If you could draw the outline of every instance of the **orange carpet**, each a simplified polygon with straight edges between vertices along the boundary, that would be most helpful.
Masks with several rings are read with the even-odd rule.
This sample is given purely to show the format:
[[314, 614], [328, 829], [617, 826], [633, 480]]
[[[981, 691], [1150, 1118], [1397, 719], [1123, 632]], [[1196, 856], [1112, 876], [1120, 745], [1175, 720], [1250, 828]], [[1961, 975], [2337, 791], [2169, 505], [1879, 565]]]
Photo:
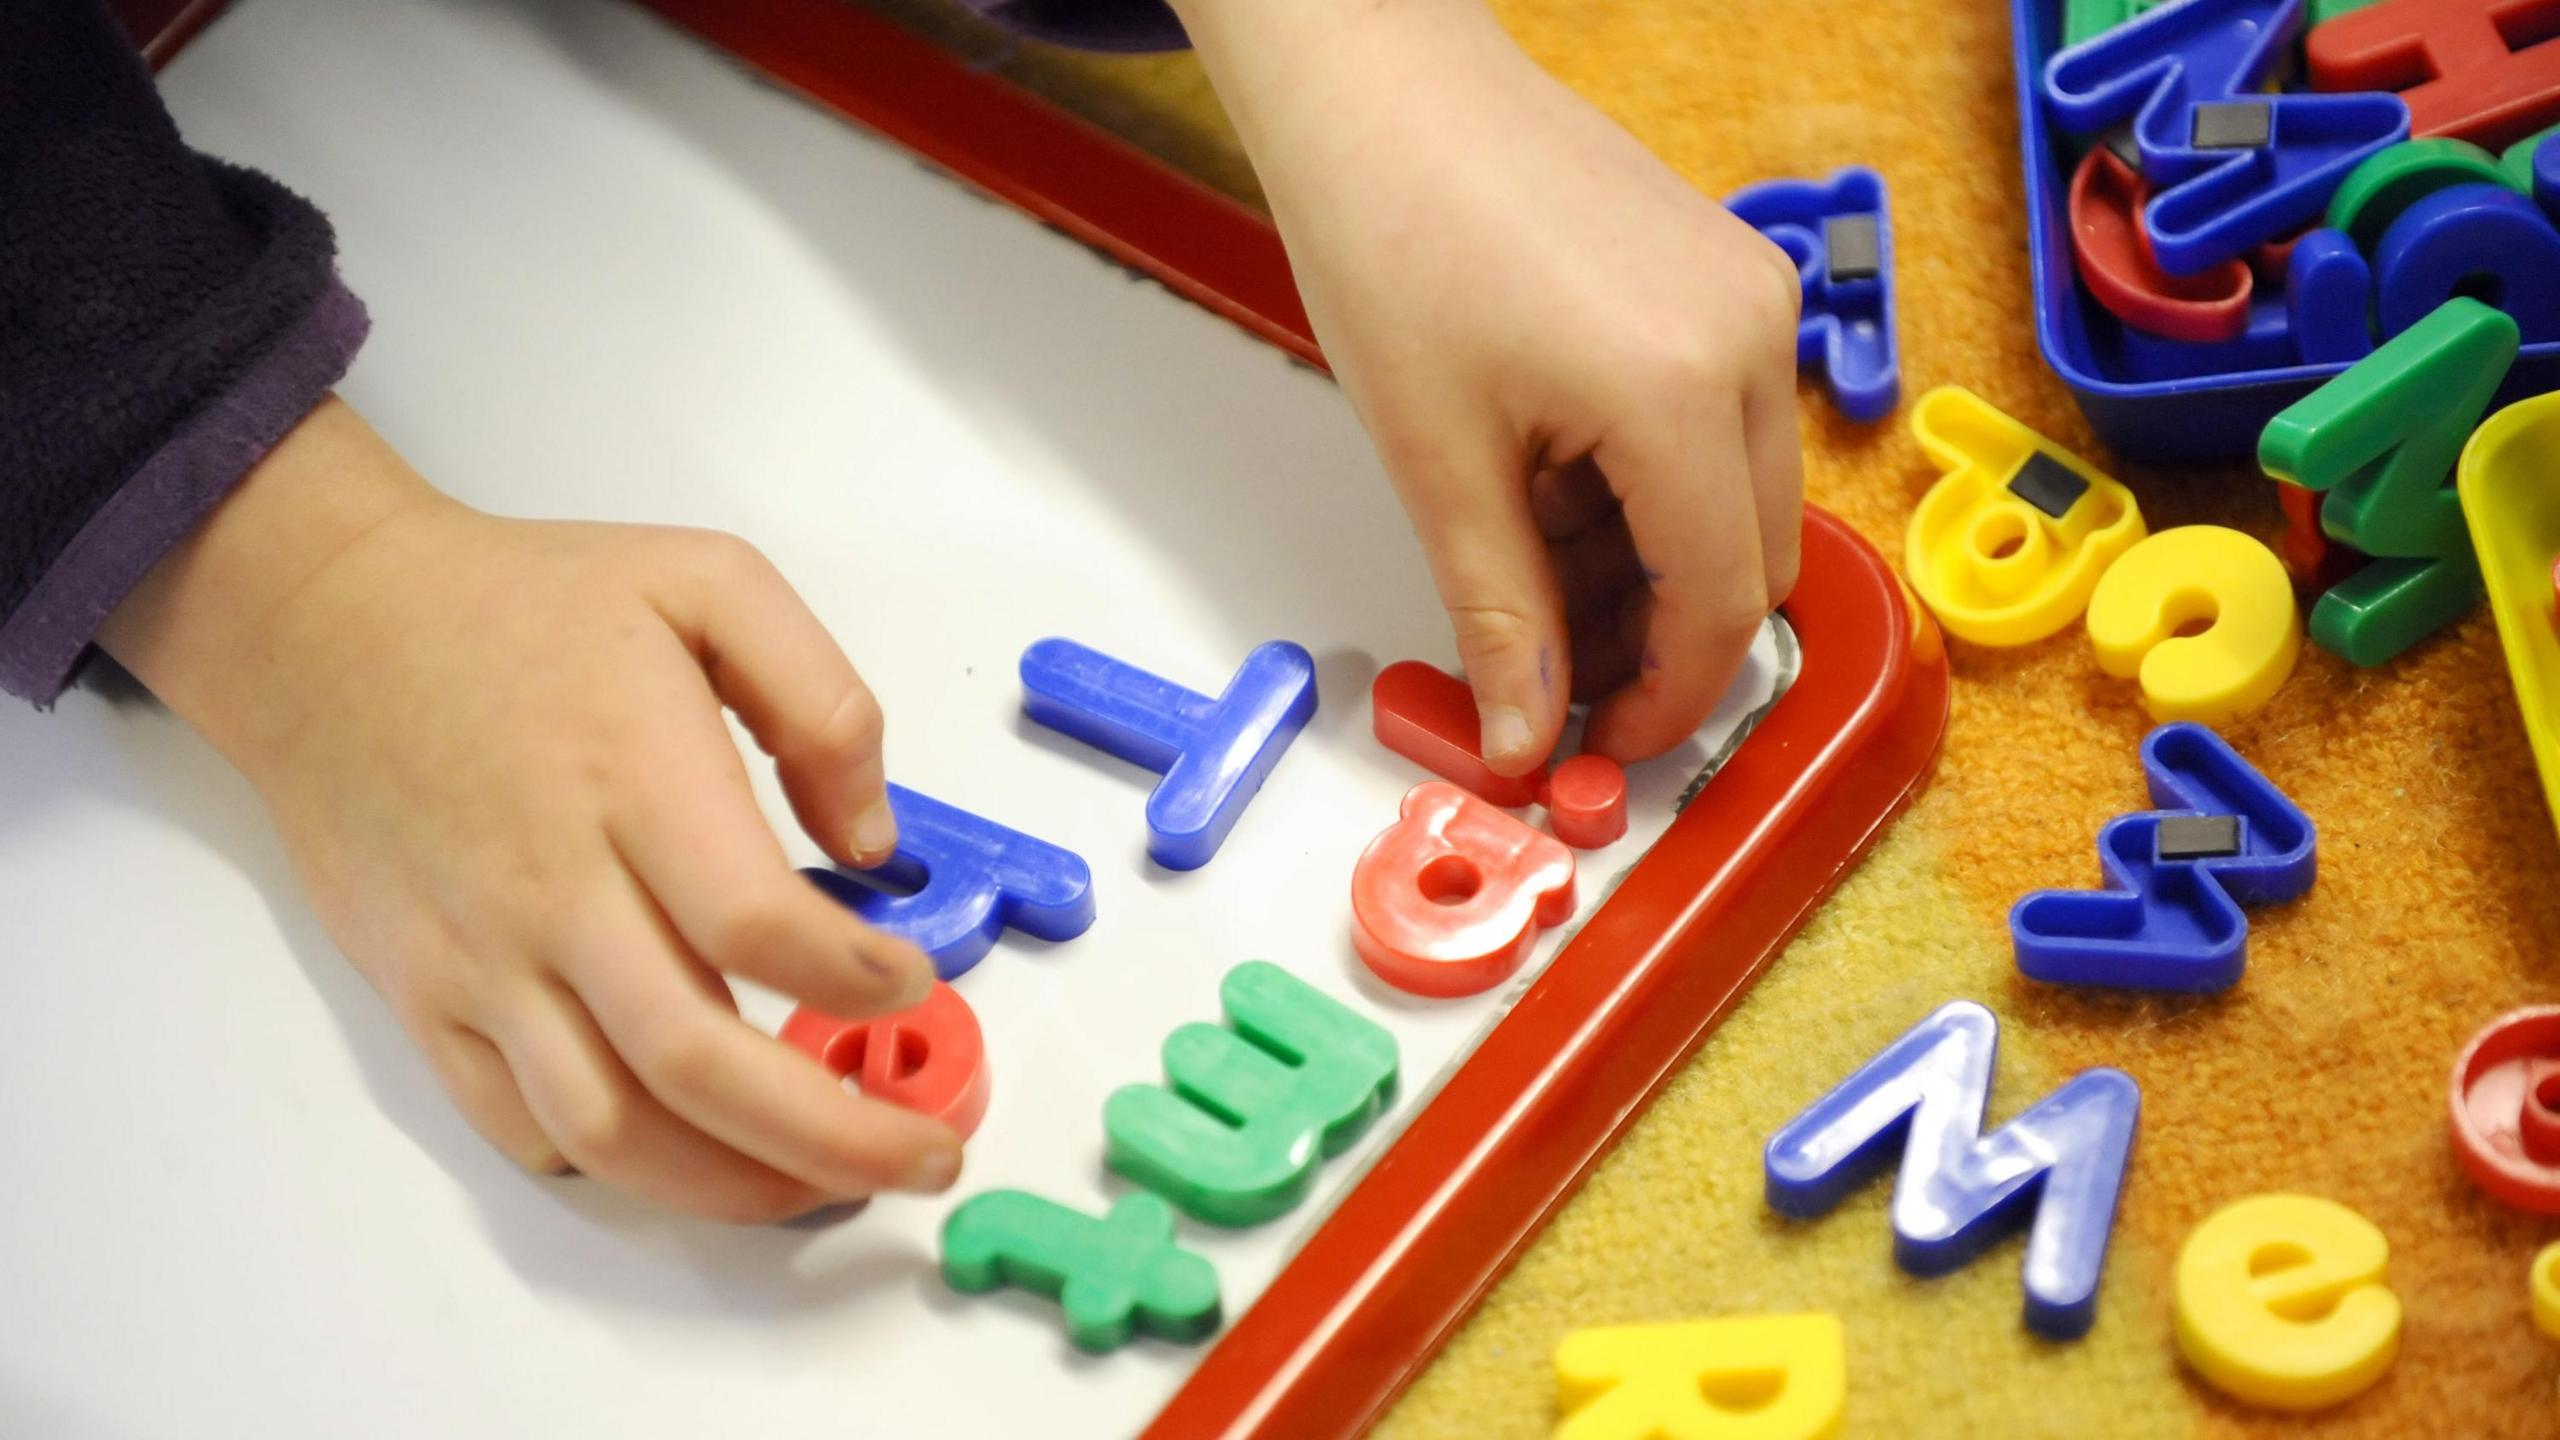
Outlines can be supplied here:
[[[2026, 890], [2097, 883], [2093, 836], [2106, 818], [2145, 804], [2135, 747], [2148, 725], [2129, 686], [2101, 675], [2078, 628], [2019, 651], [1954, 647], [1953, 716], [1934, 783], [1406, 1398], [1381, 1432], [1396, 1437], [1534, 1436], [1555, 1424], [1551, 1350], [1578, 1326], [1762, 1311], [1833, 1310], [1847, 1325], [1852, 1435], [2560, 1437], [2560, 1349], [2529, 1322], [2527, 1262], [2560, 1228], [2489, 1202], [2454, 1168], [2442, 1122], [2450, 1058], [2472, 1031], [2507, 1008], [2560, 998], [2560, 860], [2486, 610], [2386, 669], [2361, 673], [2312, 648], [2273, 705], [2224, 732], [2321, 825], [2321, 881], [2305, 900], [2254, 915], [2246, 980], [2217, 999], [2146, 999], [2039, 988], [2014, 975], [2004, 916]], [[2032, 336], [2006, 9], [1994, 0], [1655, 0], [1496, 0], [1527, 48], [1707, 192], [1863, 162], [1892, 185], [1906, 397], [1955, 381], [2107, 466]], [[2114, 1064], [2142, 1082], [2146, 1108], [2094, 1334], [2073, 1345], [2038, 1342], [2021, 1327], [2015, 1240], [1952, 1277], [1915, 1282], [1891, 1265], [1880, 1183], [1819, 1223], [1779, 1224], [1759, 1201], [1758, 1147], [1773, 1127], [1937, 1003], [1961, 996], [1986, 1001], [2004, 1020], [1995, 1125], [2081, 1067]], [[2185, 1370], [2171, 1342], [2166, 1276], [2187, 1230], [2225, 1201], [2279, 1188], [2335, 1198], [2385, 1231], [2407, 1324], [2397, 1367], [2360, 1400], [2300, 1420], [2223, 1401]], [[1221, 186], [1252, 199], [1250, 175], [1188, 59], [1102, 60], [1005, 42], [911, 0], [890, 0], [904, 15]], [[1808, 386], [1805, 427], [1811, 495], [1897, 555], [1903, 521], [1934, 476], [1899, 417], [1871, 429], [1842, 422]], [[2273, 537], [2271, 487], [2246, 467], [2174, 474], [2125, 467], [2154, 529], [2206, 520]]]

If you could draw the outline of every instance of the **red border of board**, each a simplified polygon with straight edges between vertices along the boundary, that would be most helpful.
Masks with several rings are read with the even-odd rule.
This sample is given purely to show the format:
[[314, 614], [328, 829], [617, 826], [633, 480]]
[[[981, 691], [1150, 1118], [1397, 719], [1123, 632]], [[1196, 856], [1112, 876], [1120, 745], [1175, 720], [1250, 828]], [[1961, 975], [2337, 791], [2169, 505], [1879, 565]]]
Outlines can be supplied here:
[[[1804, 648], [1800, 675], [1768, 717], [1331, 1214], [1266, 1292], [1218, 1341], [1146, 1433], [1153, 1440], [1313, 1440], [1362, 1432], [1409, 1384], [1673, 1072], [1692, 1055], [1924, 779], [1946, 725], [1947, 668], [1937, 633], [1874, 550], [1833, 516], [1808, 510], [1800, 585], [1784, 609]], [[1314, 364], [1323, 364], [1276, 233], [1261, 215], [845, 0], [639, 0], [778, 81]], [[140, 24], [153, 63], [164, 62], [223, 0], [124, 0], [120, 8], [171, 9]]]

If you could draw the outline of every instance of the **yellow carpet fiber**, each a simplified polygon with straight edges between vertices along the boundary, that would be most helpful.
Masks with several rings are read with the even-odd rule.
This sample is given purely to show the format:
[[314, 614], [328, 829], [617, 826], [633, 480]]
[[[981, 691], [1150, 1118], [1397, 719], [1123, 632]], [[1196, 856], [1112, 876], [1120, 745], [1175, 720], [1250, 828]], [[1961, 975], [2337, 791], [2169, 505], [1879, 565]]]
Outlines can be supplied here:
[[[2445, 1139], [2446, 1073], [2461, 1042], [2498, 1012], [2560, 997], [2560, 861], [2486, 611], [2383, 671], [2358, 672], [2313, 649], [2271, 707], [2224, 732], [2320, 824], [2320, 884], [2305, 900], [2254, 915], [2246, 979], [2224, 997], [2181, 1001], [2073, 993], [2023, 983], [2009, 960], [2006, 911], [2028, 889], [2096, 884], [2095, 831], [2145, 800], [2135, 747], [2148, 725], [2128, 685], [2101, 676], [2078, 628], [2017, 652], [1955, 646], [1952, 720], [1932, 786], [1599, 1171], [1383, 1426], [1395, 1440], [1542, 1436], [1556, 1422], [1550, 1352], [1575, 1327], [1723, 1314], [1829, 1309], [1847, 1325], [1850, 1434], [1885, 1436], [2560, 1436], [2560, 1349], [2530, 1324], [2525, 1266], [2560, 1227], [2495, 1205], [2460, 1177]], [[1954, 381], [2108, 466], [2032, 339], [2006, 9], [1994, 0], [1496, 0], [1507, 23], [1540, 60], [1618, 119], [1706, 192], [1863, 162], [1889, 179], [1898, 252], [1905, 397]], [[1759, 1147], [1772, 1128], [1936, 1004], [1963, 996], [1985, 1001], [2003, 1018], [1994, 1125], [2084, 1066], [2119, 1065], [2142, 1083], [2145, 1109], [2094, 1332], [2080, 1343], [2045, 1344], [2022, 1328], [2016, 1239], [1951, 1277], [1915, 1282], [1892, 1265], [1880, 1182], [1820, 1222], [1780, 1223], [1760, 1201]], [[2220, 1399], [2186, 1371], [2171, 1342], [2167, 1275], [2187, 1230], [2221, 1203], [2264, 1190], [2299, 1190], [2349, 1204], [2386, 1232], [2407, 1322], [2398, 1366], [2365, 1397], [2306, 1420], [2283, 1419]], [[1003, 63], [1014, 74], [1248, 197], [1233, 146], [1188, 60], [1101, 61], [1028, 47]], [[1904, 519], [1933, 476], [1899, 416], [1872, 430], [1843, 422], [1806, 387], [1810, 493], [1896, 556]], [[2277, 521], [2268, 482], [2236, 467], [2174, 476], [2123, 468], [2154, 528], [2208, 520], [2272, 537]]]

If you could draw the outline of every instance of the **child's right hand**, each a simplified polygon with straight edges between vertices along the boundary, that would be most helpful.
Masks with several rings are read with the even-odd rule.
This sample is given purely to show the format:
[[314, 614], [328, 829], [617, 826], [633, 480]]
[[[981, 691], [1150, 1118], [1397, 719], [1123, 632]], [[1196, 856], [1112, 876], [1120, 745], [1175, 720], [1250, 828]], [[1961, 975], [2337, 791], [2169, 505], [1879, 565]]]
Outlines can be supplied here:
[[922, 998], [933, 970], [915, 947], [872, 930], [796, 875], [757, 806], [721, 709], [733, 710], [774, 760], [802, 827], [836, 860], [877, 864], [896, 843], [883, 791], [878, 707], [833, 640], [771, 566], [742, 542], [701, 531], [509, 521], [471, 511], [428, 488], [350, 409], [332, 399], [307, 418], [114, 614], [104, 644], [239, 767], [261, 793], [330, 935], [380, 992], [474, 1127], [520, 1166], [578, 1171], [697, 1216], [764, 1222], [886, 1189], [941, 1191], [957, 1176], [960, 1144], [941, 1124], [849, 1092], [811, 1061], [738, 1020], [725, 975], [749, 979], [835, 1014], [897, 1010]]

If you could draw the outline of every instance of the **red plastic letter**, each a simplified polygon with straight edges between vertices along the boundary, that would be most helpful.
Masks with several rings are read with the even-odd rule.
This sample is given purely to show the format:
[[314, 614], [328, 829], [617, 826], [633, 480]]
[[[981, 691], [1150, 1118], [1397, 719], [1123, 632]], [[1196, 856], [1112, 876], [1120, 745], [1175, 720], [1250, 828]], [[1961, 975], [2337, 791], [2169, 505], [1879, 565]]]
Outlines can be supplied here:
[[1399, 821], [1373, 840], [1355, 866], [1352, 882], [1353, 940], [1360, 957], [1380, 979], [1412, 994], [1444, 997], [1478, 993], [1511, 976], [1525, 959], [1540, 930], [1570, 918], [1575, 907], [1574, 856], [1562, 843], [1448, 782], [1426, 780], [1403, 797]]
[[2072, 179], [2068, 205], [2070, 229], [2082, 279], [2100, 304], [2137, 330], [2178, 340], [2204, 342], [2234, 339], [2247, 329], [2253, 277], [2249, 262], [2236, 257], [2194, 276], [2169, 276], [2153, 258], [2140, 221], [2150, 193], [2143, 179], [2102, 143], [2091, 148]]
[[2497, 150], [2560, 120], [2560, 0], [2382, 0], [2367, 7], [2317, 25], [2308, 36], [2307, 53], [2313, 85], [2323, 91], [2399, 91], [2409, 107], [2414, 136], [2452, 136]]
[[1381, 745], [1496, 805], [1517, 807], [1532, 803], [1540, 776], [1534, 771], [1516, 778], [1496, 775], [1482, 760], [1479, 716], [1467, 683], [1420, 661], [1404, 661], [1384, 667], [1372, 684], [1373, 731]]
[[1539, 797], [1548, 810], [1550, 827], [1558, 838], [1577, 850], [1599, 849], [1620, 839], [1627, 832], [1626, 779], [1622, 767], [1604, 756], [1586, 753], [1567, 758], [1550, 776]]
[[991, 1093], [980, 1024], [971, 1009], [952, 987], [937, 981], [924, 1001], [909, 1010], [869, 1019], [846, 1020], [805, 1007], [795, 1010], [780, 1031], [780, 1039], [818, 1060], [833, 1074], [854, 1084], [864, 1095], [926, 1114], [968, 1138], [983, 1120]]

